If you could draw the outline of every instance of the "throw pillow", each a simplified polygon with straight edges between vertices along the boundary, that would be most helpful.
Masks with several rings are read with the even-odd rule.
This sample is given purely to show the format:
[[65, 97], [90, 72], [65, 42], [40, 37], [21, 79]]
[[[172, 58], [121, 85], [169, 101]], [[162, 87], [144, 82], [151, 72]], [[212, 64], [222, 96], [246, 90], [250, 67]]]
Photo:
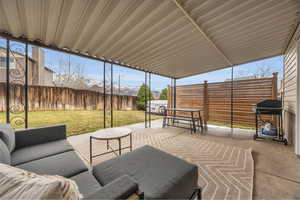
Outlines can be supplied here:
[[0, 199], [50, 199], [77, 200], [81, 198], [79, 191], [75, 182], [69, 179], [63, 178], [65, 177], [56, 176], [40, 175], [33, 173], [17, 168], [3, 164], [0, 164]]
[[6, 144], [10, 152], [12, 152], [14, 150], [15, 146], [15, 132], [13, 128], [12, 129], [11, 125], [7, 124], [1, 124], [0, 127], [0, 137]]

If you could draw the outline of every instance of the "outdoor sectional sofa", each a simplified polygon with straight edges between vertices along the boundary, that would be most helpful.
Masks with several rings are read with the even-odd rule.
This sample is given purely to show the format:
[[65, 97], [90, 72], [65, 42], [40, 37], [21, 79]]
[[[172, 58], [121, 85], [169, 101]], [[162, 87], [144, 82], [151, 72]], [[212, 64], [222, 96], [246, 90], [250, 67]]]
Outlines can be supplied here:
[[[66, 139], [66, 127], [63, 125], [55, 126], [15, 131], [15, 149], [10, 155], [10, 165], [40, 174], [55, 175], [59, 175], [73, 180], [77, 183], [79, 190], [85, 199], [124, 199], [128, 198], [135, 193], [141, 198], [150, 199], [187, 199], [192, 198], [197, 195], [200, 199], [200, 191], [197, 184], [198, 177], [197, 166], [149, 146], [145, 146], [123, 155], [96, 165], [90, 171], [87, 166], [70, 145]], [[0, 158], [1, 163], [4, 159]]]

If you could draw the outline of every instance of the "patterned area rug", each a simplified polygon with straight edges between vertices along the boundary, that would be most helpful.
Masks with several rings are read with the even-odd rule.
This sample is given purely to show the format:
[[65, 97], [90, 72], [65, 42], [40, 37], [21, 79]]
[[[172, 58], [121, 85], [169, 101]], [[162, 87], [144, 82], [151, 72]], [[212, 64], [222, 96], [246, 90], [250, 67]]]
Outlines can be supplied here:
[[[151, 129], [135, 130], [133, 134], [133, 143], [135, 148], [148, 144], [188, 161], [197, 165], [199, 169], [199, 185], [202, 189], [202, 199], [252, 199], [254, 167], [254, 163], [250, 149], [243, 149], [232, 146], [228, 146], [221, 144], [201, 139], [201, 135], [191, 135], [179, 129], [171, 129]], [[83, 145], [78, 144], [74, 146], [87, 161], [89, 157], [88, 139]], [[105, 150], [105, 143], [97, 141], [97, 144], [94, 150], [100, 152]], [[94, 164], [113, 157], [115, 155], [109, 155], [95, 160]], [[128, 144], [125, 140], [124, 142], [124, 146]]]

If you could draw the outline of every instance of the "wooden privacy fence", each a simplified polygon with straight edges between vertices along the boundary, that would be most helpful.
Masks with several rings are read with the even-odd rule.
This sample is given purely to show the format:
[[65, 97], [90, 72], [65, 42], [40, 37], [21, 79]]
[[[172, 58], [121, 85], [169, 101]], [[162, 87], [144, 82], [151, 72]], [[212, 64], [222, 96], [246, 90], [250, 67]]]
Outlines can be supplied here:
[[[253, 106], [260, 101], [267, 99], [275, 99], [278, 97], [277, 88], [277, 73], [273, 73], [273, 77], [269, 78], [252, 79], [220, 82], [214, 83], [209, 83], [206, 81], [202, 84], [198, 84], [179, 86], [176, 87], [176, 107], [181, 108], [197, 108], [203, 110], [202, 114], [206, 125], [208, 121], [224, 124], [231, 124], [231, 120], [233, 120], [233, 125], [251, 127], [255, 127], [255, 116], [253, 110]], [[172, 96], [172, 88], [169, 88], [168, 95], [169, 95], [168, 102], [168, 106], [171, 107], [173, 102]], [[270, 120], [273, 118], [267, 117], [263, 119]], [[231, 117], [231, 111], [233, 114]]]
[[[54, 110], [103, 110], [104, 102], [104, 96], [102, 93], [93, 91], [85, 90], [79, 90], [62, 87], [31, 86], [28, 86], [28, 103], [29, 111]], [[113, 110], [136, 110], [136, 96], [113, 95]], [[19, 85], [11, 84], [10, 87], [10, 105], [18, 109], [23, 109], [20, 105], [25, 104], [24, 91], [24, 87]], [[0, 111], [2, 112], [6, 110], [6, 83], [0, 83]], [[110, 108], [110, 101], [111, 97], [108, 93], [106, 96], [106, 109], [109, 110]]]

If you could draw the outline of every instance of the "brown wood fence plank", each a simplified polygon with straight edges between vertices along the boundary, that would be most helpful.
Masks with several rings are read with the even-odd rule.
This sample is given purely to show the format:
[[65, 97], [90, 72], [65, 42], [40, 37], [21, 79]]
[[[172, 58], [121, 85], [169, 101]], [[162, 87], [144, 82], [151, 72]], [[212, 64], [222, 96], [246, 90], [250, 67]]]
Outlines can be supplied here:
[[[103, 94], [98, 92], [85, 90], [79, 90], [67, 88], [35, 86], [28, 86], [29, 95], [28, 96], [28, 101], [29, 111], [61, 110], [102, 110], [104, 98]], [[136, 96], [121, 96], [115, 95], [113, 98], [113, 103], [114, 109], [127, 110], [136, 110]], [[25, 101], [24, 96], [24, 87], [20, 85], [13, 85], [13, 83], [10, 87], [10, 101], [12, 105], [15, 104], [17, 105], [24, 104]], [[6, 96], [5, 91], [6, 86], [5, 83], [0, 83], [0, 112], [4, 112], [6, 108]], [[110, 95], [106, 95], [107, 101], [109, 102]], [[120, 103], [118, 100], [119, 97]]]
[[[205, 121], [212, 121], [224, 123], [231, 123], [231, 81], [226, 82], [210, 83], [187, 85], [181, 86], [177, 86], [176, 90], [177, 98], [177, 107], [188, 108], [200, 108], [205, 110], [204, 115]], [[255, 119], [253, 111], [253, 105], [265, 99], [270, 99], [278, 97], [277, 90], [277, 75], [273, 73], [273, 77], [269, 78], [254, 79], [234, 81], [233, 86], [233, 121], [234, 125], [255, 126]], [[265, 119], [271, 120], [270, 116]], [[169, 97], [168, 103], [172, 101]]]

